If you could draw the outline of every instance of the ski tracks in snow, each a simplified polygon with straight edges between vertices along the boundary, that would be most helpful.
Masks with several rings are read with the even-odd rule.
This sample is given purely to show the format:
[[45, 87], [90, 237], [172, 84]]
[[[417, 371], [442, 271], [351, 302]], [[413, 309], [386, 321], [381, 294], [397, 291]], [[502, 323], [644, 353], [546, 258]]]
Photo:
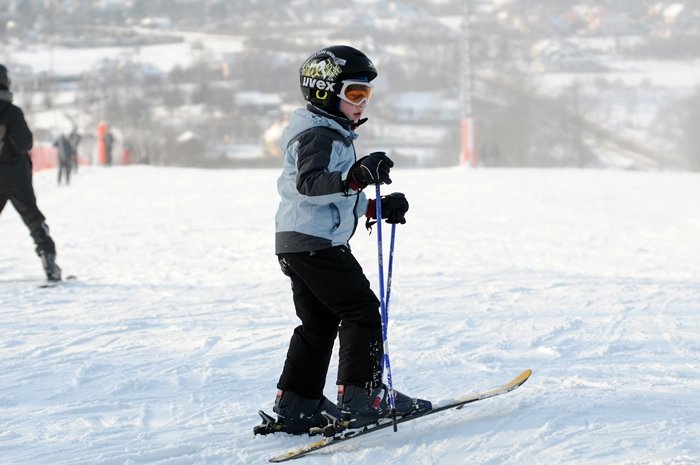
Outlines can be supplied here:
[[[554, 170], [477, 170], [449, 169], [398, 171], [391, 189], [405, 192], [411, 203], [408, 222], [398, 230], [389, 329], [394, 383], [398, 390], [438, 402], [500, 383], [529, 366], [535, 374], [518, 392], [431, 418], [305, 459], [307, 465], [371, 465], [388, 463], [497, 465], [508, 464], [690, 465], [700, 462], [700, 359], [700, 284], [700, 214], [692, 201], [699, 196], [697, 175]], [[307, 437], [252, 437], [257, 408], [271, 409], [289, 338], [296, 324], [288, 281], [280, 272], [273, 253], [276, 170], [216, 171], [144, 167], [84, 168], [69, 189], [57, 189], [52, 173], [38, 173], [34, 183], [59, 247], [59, 265], [80, 278], [69, 286], [36, 290], [41, 271], [23, 224], [9, 213], [0, 217], [3, 240], [14, 245], [0, 252], [0, 456], [7, 465], [116, 465], [263, 464], [272, 453], [309, 442]], [[376, 239], [358, 228], [352, 247], [372, 284], [376, 283]], [[335, 356], [329, 373], [326, 396], [334, 398]]]

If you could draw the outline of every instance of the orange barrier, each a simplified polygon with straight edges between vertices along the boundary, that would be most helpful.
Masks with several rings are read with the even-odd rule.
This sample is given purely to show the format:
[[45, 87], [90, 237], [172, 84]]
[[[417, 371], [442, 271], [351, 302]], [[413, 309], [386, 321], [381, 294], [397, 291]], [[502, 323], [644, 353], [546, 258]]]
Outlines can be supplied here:
[[122, 153], [121, 160], [121, 164], [123, 165], [127, 165], [131, 164], [132, 160], [132, 155], [131, 150], [127, 148], [123, 148]]
[[[54, 168], [58, 166], [58, 151], [56, 147], [46, 145], [34, 147], [30, 152], [30, 156], [32, 160], [33, 171], [39, 171]], [[90, 165], [90, 160], [78, 154], [78, 162], [79, 166]]]
[[50, 146], [35, 146], [30, 152], [30, 156], [32, 160], [33, 167], [33, 171], [37, 171], [54, 168], [58, 163], [58, 152], [57, 148]]
[[470, 117], [463, 117], [461, 121], [461, 131], [460, 164], [472, 167], [477, 167], [477, 153], [475, 139], [475, 128], [474, 119]]
[[98, 157], [97, 159], [99, 165], [107, 165], [107, 157], [106, 150], [105, 137], [108, 131], [108, 127], [107, 123], [103, 122], [99, 122], [97, 126], [97, 153]]

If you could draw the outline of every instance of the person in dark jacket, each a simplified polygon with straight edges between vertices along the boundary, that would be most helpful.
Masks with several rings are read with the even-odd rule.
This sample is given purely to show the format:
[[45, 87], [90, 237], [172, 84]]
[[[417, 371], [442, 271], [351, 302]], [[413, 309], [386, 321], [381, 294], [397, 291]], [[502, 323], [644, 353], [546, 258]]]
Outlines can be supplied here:
[[58, 184], [60, 185], [62, 181], [63, 175], [65, 175], [65, 181], [66, 185], [70, 184], [70, 178], [72, 170], [72, 165], [74, 161], [76, 151], [68, 136], [61, 134], [53, 145], [57, 148], [58, 154], [58, 161], [59, 165], [58, 174]]
[[82, 138], [74, 126], [68, 137], [73, 149], [72, 166], [72, 171], [77, 174], [79, 162], [78, 155], [78, 148]]
[[7, 68], [0, 64], [0, 214], [9, 199], [29, 229], [36, 246], [36, 251], [41, 259], [47, 278], [51, 281], [61, 281], [61, 269], [56, 263], [56, 248], [54, 242], [49, 234], [49, 228], [45, 222], [45, 218], [38, 208], [32, 182], [32, 167], [29, 152], [33, 145], [33, 135], [28, 127], [21, 109], [12, 104], [12, 96]]
[[[326, 48], [315, 53], [305, 61], [300, 70], [301, 93], [309, 103], [307, 108], [294, 111], [282, 136], [283, 169], [277, 185], [281, 199], [276, 216], [276, 252], [282, 271], [291, 281], [294, 306], [301, 323], [293, 332], [282, 373], [277, 384], [278, 390], [273, 410], [278, 416], [274, 423], [268, 422], [254, 432], [282, 431], [293, 434], [308, 433], [310, 428], [327, 426], [328, 422], [324, 414], [347, 420], [350, 427], [359, 427], [389, 416], [388, 390], [383, 381], [383, 346], [379, 301], [350, 249], [349, 242], [361, 218], [373, 219], [376, 215], [375, 202], [381, 202], [382, 215], [389, 223], [404, 223], [409, 204], [402, 193], [395, 193], [376, 199], [367, 199], [363, 191], [365, 187], [379, 183], [391, 184], [389, 175], [393, 162], [382, 152], [376, 152], [357, 160], [353, 143], [357, 136], [355, 129], [367, 120], [363, 115], [373, 89], [371, 82], [377, 75], [374, 65], [364, 53], [352, 47], [341, 45]], [[323, 392], [334, 342], [339, 335], [338, 396], [336, 405], [323, 396]], [[431, 402], [410, 397], [396, 391], [396, 411], [398, 415], [408, 415], [431, 409]]]
[[114, 141], [114, 137], [110, 130], [104, 135], [105, 152], [106, 158], [105, 163], [107, 166], [111, 166], [113, 161], [113, 154], [112, 156]]

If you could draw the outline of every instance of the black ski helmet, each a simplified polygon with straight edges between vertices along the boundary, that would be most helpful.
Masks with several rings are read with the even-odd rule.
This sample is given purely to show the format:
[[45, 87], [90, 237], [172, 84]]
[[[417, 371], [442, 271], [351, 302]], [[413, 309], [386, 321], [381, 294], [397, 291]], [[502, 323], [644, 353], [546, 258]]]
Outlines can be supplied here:
[[317, 107], [329, 111], [333, 111], [337, 109], [339, 99], [337, 95], [340, 89], [342, 81], [350, 79], [362, 79], [368, 82], [376, 78], [377, 74], [376, 68], [369, 58], [362, 52], [352, 47], [345, 45], [334, 45], [315, 52], [304, 62], [299, 71], [301, 91], [304, 99], [310, 102]]
[[4, 65], [0, 64], [0, 89], [9, 90], [11, 83], [11, 81], [8, 75], [8, 71], [6, 67]]

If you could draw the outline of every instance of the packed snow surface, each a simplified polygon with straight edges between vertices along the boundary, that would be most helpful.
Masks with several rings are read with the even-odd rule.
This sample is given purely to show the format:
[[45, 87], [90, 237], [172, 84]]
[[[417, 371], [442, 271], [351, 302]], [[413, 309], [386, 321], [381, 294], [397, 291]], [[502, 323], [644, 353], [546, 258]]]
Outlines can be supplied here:
[[[399, 390], [439, 402], [505, 382], [530, 367], [534, 376], [516, 392], [432, 417], [328, 449], [299, 461], [306, 464], [675, 464], [700, 464], [700, 174], [558, 170], [453, 169], [393, 170], [394, 183], [383, 191], [404, 191], [411, 204], [407, 224], [397, 228], [389, 335], [394, 381]], [[59, 265], [79, 279], [56, 288], [38, 289], [43, 273], [26, 229], [9, 203], [0, 219], [0, 462], [8, 465], [263, 464], [275, 453], [310, 442], [309, 438], [277, 435], [253, 437], [257, 409], [271, 410], [289, 338], [296, 323], [288, 280], [279, 270], [273, 251], [277, 170], [203, 170], [136, 166], [82, 168], [69, 187], [56, 185], [54, 171], [35, 174], [36, 191], [59, 251]], [[369, 236], [361, 223], [351, 245], [377, 289], [376, 232]], [[335, 398], [335, 359], [326, 385], [326, 396]]]

